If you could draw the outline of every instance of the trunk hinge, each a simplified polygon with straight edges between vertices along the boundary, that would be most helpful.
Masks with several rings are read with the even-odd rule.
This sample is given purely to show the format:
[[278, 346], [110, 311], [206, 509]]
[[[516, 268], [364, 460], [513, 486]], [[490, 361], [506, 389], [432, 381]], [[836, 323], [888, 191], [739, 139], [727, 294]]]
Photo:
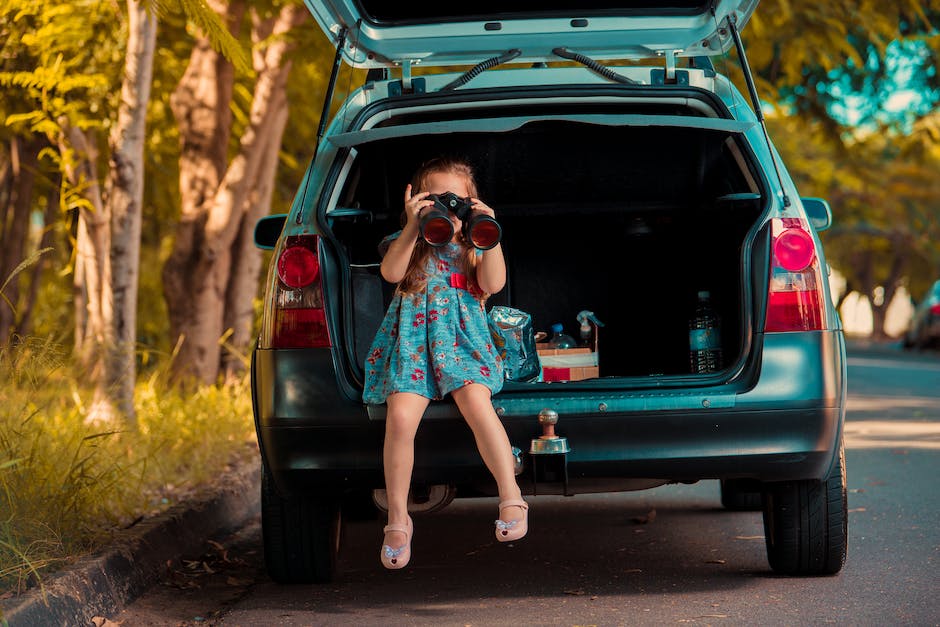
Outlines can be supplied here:
[[[341, 27], [337, 39], [337, 43], [333, 66], [325, 95], [316, 137], [316, 140], [310, 167], [312, 168], [315, 161], [320, 143], [324, 134], [335, 89], [336, 81], [341, 64], [343, 50], [345, 45], [347, 33], [347, 27]], [[298, 225], [302, 223], [302, 219], [306, 193], [310, 178], [310, 172], [306, 173], [303, 194], [301, 201], [301, 211], [298, 212], [295, 222]]]
[[401, 85], [403, 93], [411, 93], [413, 88], [412, 86], [411, 65], [411, 60], [403, 60], [401, 63]]
[[792, 204], [785, 190], [782, 176], [770, 139], [765, 122], [755, 84], [749, 66], [742, 41], [736, 25], [736, 17], [733, 13], [727, 17], [728, 28], [733, 38], [749, 93], [754, 108], [755, 114], [760, 124], [767, 147], [780, 187], [779, 197], [784, 207], [788, 207]]
[[419, 64], [419, 60], [416, 61], [405, 59], [399, 62], [395, 62], [401, 67], [401, 77], [400, 81], [389, 83], [388, 88], [389, 97], [399, 96], [403, 94], [421, 93], [425, 93], [425, 78], [412, 78], [412, 65]]
[[650, 85], [688, 85], [690, 80], [688, 71], [677, 70], [677, 60], [683, 49], [675, 49], [666, 51], [657, 51], [657, 55], [663, 57], [665, 61], [665, 68], [652, 68], [650, 71]]
[[666, 68], [665, 69], [664, 84], [677, 84], [676, 71], [676, 59], [678, 54], [682, 50], [670, 50], [664, 52]]

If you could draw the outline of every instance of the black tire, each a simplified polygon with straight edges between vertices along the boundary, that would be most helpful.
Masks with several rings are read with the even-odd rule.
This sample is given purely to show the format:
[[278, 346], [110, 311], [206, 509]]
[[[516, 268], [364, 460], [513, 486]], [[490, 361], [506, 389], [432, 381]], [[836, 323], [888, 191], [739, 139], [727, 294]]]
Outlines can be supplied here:
[[847, 551], [847, 500], [844, 444], [840, 443], [837, 462], [826, 481], [810, 480], [765, 484], [763, 517], [768, 560], [772, 569], [777, 572], [790, 575], [831, 575], [839, 572], [844, 565]]
[[761, 487], [757, 482], [737, 479], [720, 480], [721, 502], [723, 507], [730, 510], [741, 511], [760, 511], [762, 506], [762, 500]]
[[372, 494], [373, 490], [368, 489], [366, 490], [358, 490], [347, 493], [342, 500], [342, 518], [344, 523], [353, 522], [376, 521], [380, 519], [380, 511], [373, 500]]
[[261, 498], [262, 525], [265, 562], [269, 576], [276, 582], [285, 584], [326, 583], [331, 581], [335, 573], [341, 531], [340, 504], [338, 499], [321, 499], [306, 497], [284, 498], [278, 492], [268, 473], [262, 467]]

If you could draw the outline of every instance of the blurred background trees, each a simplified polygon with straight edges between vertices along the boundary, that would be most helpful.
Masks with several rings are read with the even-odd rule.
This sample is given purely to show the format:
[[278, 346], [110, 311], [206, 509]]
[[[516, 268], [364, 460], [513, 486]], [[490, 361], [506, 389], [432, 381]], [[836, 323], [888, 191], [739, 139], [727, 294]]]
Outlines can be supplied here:
[[[163, 0], [125, 5], [101, 0], [0, 0], [0, 285], [9, 276], [0, 305], [0, 344], [34, 333], [70, 343], [86, 377], [110, 392], [129, 368], [126, 360], [107, 377], [100, 347], [122, 344], [115, 337], [132, 338], [131, 363], [146, 368], [153, 353], [174, 354], [174, 380], [213, 383], [243, 371], [257, 325], [263, 255], [251, 245], [251, 230], [258, 215], [286, 211], [312, 153], [333, 50], [298, 0]], [[804, 195], [829, 198], [836, 216], [833, 228], [822, 234], [832, 266], [846, 277], [849, 289], [867, 295], [874, 305], [876, 333], [882, 330], [878, 317], [901, 285], [917, 299], [940, 274], [940, 151], [938, 2], [764, 0], [742, 33], [775, 140]], [[117, 215], [133, 205], [120, 191], [121, 88], [140, 9], [152, 11], [158, 25], [141, 155], [143, 180], [139, 212], [139, 251], [122, 248], [141, 268], [134, 291], [136, 317], [115, 317], [115, 297], [102, 292], [115, 286], [113, 229]], [[335, 102], [362, 83], [365, 73], [342, 69]], [[732, 54], [715, 62], [740, 83]]]
[[[308, 11], [299, 2], [204, 2], [190, 0], [119, 4], [102, 0], [4, 1], [0, 3], [0, 210], [0, 276], [7, 278], [0, 310], [0, 346], [34, 332], [72, 344], [82, 379], [96, 385], [101, 404], [95, 414], [133, 416], [132, 389], [136, 363], [149, 363], [148, 354], [178, 352], [171, 368], [177, 381], [214, 382], [224, 363], [228, 373], [243, 371], [255, 319], [261, 255], [250, 243], [254, 218], [287, 206], [311, 152], [325, 79], [321, 68], [332, 53], [322, 34], [303, 24]], [[290, 141], [281, 142], [291, 99], [303, 105], [295, 110]], [[140, 57], [140, 36], [149, 37], [151, 58]], [[298, 85], [287, 84], [296, 58]], [[127, 141], [143, 142], [129, 149]]]
[[759, 76], [759, 91], [772, 109], [768, 116], [771, 134], [803, 195], [827, 197], [834, 211], [834, 228], [821, 234], [830, 264], [847, 279], [842, 298], [854, 291], [867, 297], [872, 309], [874, 335], [883, 336], [886, 309], [902, 285], [917, 301], [940, 275], [940, 117], [940, 77], [936, 71], [940, 48], [940, 2], [903, 0], [896, 3], [837, 0], [820, 4], [806, 0], [774, 0], [762, 2], [743, 32], [749, 61]]

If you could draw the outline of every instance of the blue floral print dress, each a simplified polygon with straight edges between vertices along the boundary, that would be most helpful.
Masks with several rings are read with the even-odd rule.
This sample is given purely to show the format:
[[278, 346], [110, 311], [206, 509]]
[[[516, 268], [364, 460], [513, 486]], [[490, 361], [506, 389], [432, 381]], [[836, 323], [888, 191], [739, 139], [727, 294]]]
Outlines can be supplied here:
[[491, 337], [484, 304], [466, 288], [466, 278], [460, 272], [459, 260], [465, 249], [461, 244], [451, 242], [432, 251], [425, 268], [427, 279], [426, 289], [420, 292], [404, 294], [397, 290], [370, 349], [365, 364], [364, 403], [382, 404], [389, 394], [408, 391], [436, 401], [452, 391], [471, 383], [480, 383], [487, 386], [495, 395], [503, 385], [503, 364]]

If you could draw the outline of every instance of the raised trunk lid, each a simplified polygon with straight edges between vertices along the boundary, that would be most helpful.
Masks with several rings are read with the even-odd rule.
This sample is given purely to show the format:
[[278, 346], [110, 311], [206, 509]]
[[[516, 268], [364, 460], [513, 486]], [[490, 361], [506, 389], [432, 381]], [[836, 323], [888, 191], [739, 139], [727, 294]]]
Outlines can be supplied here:
[[726, 26], [729, 18], [741, 29], [753, 12], [760, 0], [676, 0], [666, 3], [644, 0], [622, 3], [545, 3], [538, 10], [523, 2], [472, 2], [467, 4], [394, 2], [383, 0], [305, 0], [306, 5], [325, 34], [336, 43], [343, 29], [348, 34], [342, 55], [346, 62], [359, 67], [389, 67], [403, 64], [442, 65], [474, 64], [513, 49], [522, 51], [513, 63], [559, 61], [552, 49], [564, 47], [595, 59], [654, 58], [668, 53], [689, 57], [721, 54], [734, 44]]

